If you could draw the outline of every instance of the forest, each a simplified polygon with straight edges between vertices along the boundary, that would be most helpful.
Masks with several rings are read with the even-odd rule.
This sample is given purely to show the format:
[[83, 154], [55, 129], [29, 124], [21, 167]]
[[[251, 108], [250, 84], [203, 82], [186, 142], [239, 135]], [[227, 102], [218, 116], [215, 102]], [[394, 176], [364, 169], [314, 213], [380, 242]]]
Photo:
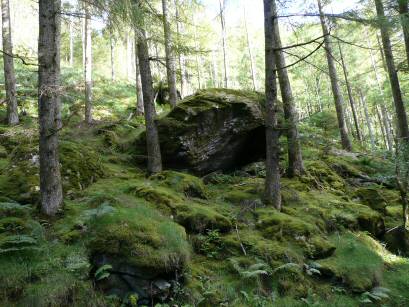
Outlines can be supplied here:
[[409, 0], [1, 0], [0, 89], [0, 307], [118, 306], [175, 307], [357, 306], [409, 307]]

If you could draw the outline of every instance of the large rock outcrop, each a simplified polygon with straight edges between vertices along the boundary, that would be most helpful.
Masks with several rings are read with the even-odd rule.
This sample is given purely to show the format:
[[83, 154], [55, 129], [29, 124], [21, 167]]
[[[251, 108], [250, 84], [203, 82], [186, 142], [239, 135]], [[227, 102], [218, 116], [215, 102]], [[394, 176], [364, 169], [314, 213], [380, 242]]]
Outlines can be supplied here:
[[[206, 89], [188, 97], [180, 103], [167, 116], [157, 120], [163, 162], [166, 167], [177, 169], [187, 169], [198, 174], [206, 174], [218, 170], [227, 170], [253, 162], [263, 157], [265, 153], [265, 143], [264, 120], [262, 108], [265, 97], [260, 93], [222, 89]], [[145, 147], [145, 134], [143, 133], [138, 139], [135, 145], [138, 157], [146, 155]]]

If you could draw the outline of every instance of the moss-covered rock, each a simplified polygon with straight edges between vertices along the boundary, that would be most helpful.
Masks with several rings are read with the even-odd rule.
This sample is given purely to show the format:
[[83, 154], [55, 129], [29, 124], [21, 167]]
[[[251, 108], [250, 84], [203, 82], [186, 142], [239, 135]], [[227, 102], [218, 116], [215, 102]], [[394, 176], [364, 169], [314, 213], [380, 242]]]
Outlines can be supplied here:
[[309, 161], [305, 164], [309, 176], [301, 177], [303, 181], [313, 185], [316, 188], [321, 189], [325, 189], [339, 191], [343, 191], [345, 188], [345, 184], [344, 180], [323, 161], [316, 160], [314, 161]]
[[[261, 104], [264, 98], [261, 93], [222, 89], [209, 89], [200, 91], [180, 102], [166, 117], [159, 119], [157, 123], [158, 127], [163, 162], [165, 166], [178, 169], [186, 169], [199, 174], [206, 174], [218, 170], [226, 170], [255, 161], [265, 155], [264, 125], [263, 114]], [[145, 134], [141, 134], [134, 147], [138, 150], [137, 156], [145, 156]]]
[[[10, 154], [10, 161], [5, 168], [3, 173], [0, 177], [0, 192], [4, 195], [22, 203], [37, 203], [39, 199], [39, 160], [37, 143], [23, 143], [14, 147]], [[87, 146], [72, 142], [66, 141], [61, 141], [59, 149], [60, 153], [61, 171], [64, 193], [71, 194], [76, 190], [82, 190], [97, 180], [105, 175], [105, 171], [101, 159], [93, 149]]]
[[178, 206], [176, 212], [175, 221], [182, 225], [189, 231], [197, 233], [203, 233], [208, 230], [218, 230], [222, 232], [226, 232], [230, 230], [232, 226], [230, 219], [223, 215], [219, 213], [215, 210], [204, 205], [192, 203], [189, 203]]
[[261, 209], [257, 212], [259, 216], [259, 220], [257, 224], [257, 228], [261, 231], [264, 237], [268, 239], [278, 238], [289, 236], [293, 238], [302, 240], [306, 237], [319, 233], [319, 230], [316, 225], [308, 223], [301, 219], [288, 214], [272, 210]]
[[189, 249], [186, 239], [186, 234], [183, 228], [173, 222], [165, 220], [153, 210], [140, 205], [134, 208], [116, 208], [112, 211], [95, 217], [90, 223], [88, 246], [93, 255], [105, 255], [114, 257], [119, 261], [138, 268], [142, 270], [146, 270], [152, 273], [159, 273], [168, 272], [183, 268], [189, 256]]
[[387, 201], [383, 196], [381, 190], [380, 192], [381, 187], [377, 186], [365, 186], [367, 187], [362, 187], [355, 190], [354, 195], [354, 196], [358, 198], [361, 203], [368, 206], [373, 209], [382, 213], [386, 213], [386, 206], [388, 205]]
[[204, 184], [200, 178], [185, 173], [172, 171], [164, 171], [155, 175], [150, 178], [156, 180], [174, 190], [183, 194], [188, 197], [193, 197], [205, 199], [208, 198], [208, 192]]
[[364, 233], [347, 233], [340, 236], [334, 235], [331, 239], [332, 243], [337, 247], [333, 256], [323, 260], [319, 260], [320, 270], [323, 275], [332, 278], [337, 281], [340, 281], [346, 285], [352, 290], [358, 292], [364, 292], [379, 284], [384, 266], [382, 258], [378, 254], [370, 245], [370, 241]]

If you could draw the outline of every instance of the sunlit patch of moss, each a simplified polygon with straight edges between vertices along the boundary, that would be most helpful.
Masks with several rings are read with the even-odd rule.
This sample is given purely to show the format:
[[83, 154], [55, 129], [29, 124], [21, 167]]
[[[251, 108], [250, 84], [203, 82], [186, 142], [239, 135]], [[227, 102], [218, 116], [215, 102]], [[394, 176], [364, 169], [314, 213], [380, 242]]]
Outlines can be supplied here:
[[169, 271], [183, 267], [189, 256], [189, 247], [186, 240], [186, 235], [184, 229], [175, 223], [165, 219], [159, 215], [156, 211], [140, 203], [135, 203], [135, 207], [131, 208], [117, 208], [112, 212], [98, 216], [91, 220], [90, 225], [88, 246], [92, 254], [107, 255], [115, 257], [119, 257], [131, 265], [151, 270], [157, 272]]
[[368, 243], [367, 235], [363, 233], [346, 233], [341, 235], [337, 234], [331, 237], [331, 241], [336, 247], [335, 254], [331, 257], [317, 262], [321, 265], [320, 270], [322, 274], [334, 278], [348, 286], [352, 291], [362, 292], [380, 284], [383, 270], [384, 270], [383, 259], [372, 248]]

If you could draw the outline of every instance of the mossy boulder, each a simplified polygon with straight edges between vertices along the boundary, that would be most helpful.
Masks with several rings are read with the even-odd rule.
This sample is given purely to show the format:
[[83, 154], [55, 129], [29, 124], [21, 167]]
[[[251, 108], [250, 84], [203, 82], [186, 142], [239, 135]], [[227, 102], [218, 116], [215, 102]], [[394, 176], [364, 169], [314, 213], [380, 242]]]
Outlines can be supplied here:
[[394, 253], [405, 257], [409, 256], [409, 231], [403, 227], [399, 226], [392, 229], [391, 229], [385, 233], [384, 239], [386, 244], [386, 248]]
[[[163, 164], [167, 167], [177, 169], [187, 169], [198, 174], [206, 174], [218, 170], [227, 170], [241, 166], [257, 160], [265, 155], [265, 133], [262, 106], [264, 96], [260, 93], [223, 89], [210, 89], [200, 91], [182, 101], [166, 116], [157, 121]], [[142, 133], [134, 145], [137, 156], [146, 156], [145, 133]]]
[[[23, 143], [11, 149], [10, 156], [10, 161], [5, 168], [3, 173], [0, 177], [0, 192], [4, 195], [22, 203], [37, 203], [39, 198], [39, 164], [38, 145], [35, 143]], [[61, 141], [59, 146], [61, 167], [61, 172], [64, 194], [70, 194], [77, 190], [82, 190], [97, 180], [105, 175], [105, 171], [101, 159], [93, 149], [84, 145], [68, 141]]]
[[358, 198], [361, 203], [373, 209], [382, 213], [386, 213], [386, 206], [388, 205], [387, 201], [380, 190], [381, 190], [381, 187], [377, 186], [368, 186], [366, 187], [362, 187], [355, 190], [354, 195], [357, 199]]
[[340, 191], [342, 192], [345, 188], [345, 183], [342, 177], [340, 176], [333, 170], [323, 161], [317, 160], [313, 161], [309, 161], [305, 164], [308, 174], [308, 176], [301, 177], [303, 182], [312, 184], [315, 188], [320, 189], [326, 189], [336, 191]]
[[218, 230], [221, 232], [226, 232], [230, 230], [232, 226], [232, 224], [229, 218], [219, 213], [214, 209], [202, 204], [189, 203], [178, 206], [176, 212], [175, 221], [184, 226], [188, 231], [196, 233], [203, 233], [209, 230]]
[[185, 196], [190, 197], [206, 199], [208, 198], [208, 192], [203, 182], [200, 178], [185, 173], [173, 171], [164, 171], [155, 175], [150, 178], [163, 184], [176, 191], [184, 194]]
[[270, 239], [274, 238], [279, 239], [283, 237], [290, 237], [296, 240], [304, 240], [311, 235], [319, 233], [319, 229], [316, 225], [307, 222], [300, 218], [284, 213], [273, 210], [263, 209], [257, 211], [259, 218], [256, 226], [262, 233], [265, 238]]
[[335, 253], [332, 257], [322, 260], [317, 261], [319, 265], [319, 270], [324, 277], [332, 278], [335, 281], [344, 283], [348, 287], [355, 292], [364, 292], [376, 286], [380, 283], [384, 267], [383, 260], [372, 245], [374, 240], [364, 233], [345, 233], [341, 235], [335, 235], [331, 237], [331, 241], [336, 247]]
[[115, 294], [123, 296], [130, 292], [137, 293], [140, 299], [152, 299], [156, 296], [160, 296], [170, 288], [170, 279], [174, 278], [176, 272], [182, 271], [189, 258], [190, 249], [184, 228], [169, 220], [164, 218], [156, 211], [141, 203], [134, 203], [135, 206], [127, 207], [118, 207], [103, 214], [98, 214], [88, 223], [89, 229], [86, 240], [94, 264], [97, 268], [110, 264], [112, 273], [108, 278], [100, 283], [102, 288], [110, 294]]

